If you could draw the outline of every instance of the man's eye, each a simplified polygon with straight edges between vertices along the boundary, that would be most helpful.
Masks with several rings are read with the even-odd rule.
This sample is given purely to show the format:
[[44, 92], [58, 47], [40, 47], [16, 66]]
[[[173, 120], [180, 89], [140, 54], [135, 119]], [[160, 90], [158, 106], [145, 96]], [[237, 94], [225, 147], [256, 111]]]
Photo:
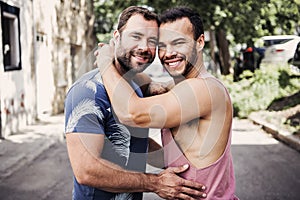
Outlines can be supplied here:
[[173, 45], [180, 45], [185, 43], [183, 42], [177, 42], [173, 43]]
[[141, 37], [137, 35], [133, 35], [132, 37], [137, 40], [141, 38]]
[[155, 40], [149, 40], [149, 44], [154, 45], [158, 44], [157, 43], [157, 41]]
[[165, 49], [166, 47], [166, 45], [162, 44], [158, 44], [158, 48], [161, 49]]

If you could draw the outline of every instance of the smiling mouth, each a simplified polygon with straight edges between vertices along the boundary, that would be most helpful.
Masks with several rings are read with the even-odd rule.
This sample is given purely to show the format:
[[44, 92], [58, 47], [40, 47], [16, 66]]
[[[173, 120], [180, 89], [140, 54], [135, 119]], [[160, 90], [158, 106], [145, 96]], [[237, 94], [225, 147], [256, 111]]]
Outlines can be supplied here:
[[165, 63], [168, 67], [173, 68], [175, 68], [179, 66], [179, 65], [182, 61], [182, 59], [175, 59], [177, 60], [172, 59], [174, 60], [169, 60], [165, 61]]
[[181, 61], [176, 61], [178, 62], [174, 62], [167, 64], [171, 67], [174, 67], [178, 65], [180, 62]]
[[137, 61], [141, 63], [148, 63], [150, 59], [149, 56], [134, 55], [131, 56]]

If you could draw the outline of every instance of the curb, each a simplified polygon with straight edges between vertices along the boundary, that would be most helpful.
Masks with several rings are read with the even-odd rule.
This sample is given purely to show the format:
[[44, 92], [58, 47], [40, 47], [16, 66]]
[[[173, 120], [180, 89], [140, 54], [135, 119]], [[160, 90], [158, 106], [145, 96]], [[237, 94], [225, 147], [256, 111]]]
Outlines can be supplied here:
[[265, 121], [257, 116], [253, 114], [248, 117], [249, 121], [250, 120], [255, 124], [261, 125], [263, 130], [270, 134], [275, 138], [279, 140], [288, 145], [294, 149], [300, 152], [300, 139], [289, 132], [278, 128], [274, 125]]

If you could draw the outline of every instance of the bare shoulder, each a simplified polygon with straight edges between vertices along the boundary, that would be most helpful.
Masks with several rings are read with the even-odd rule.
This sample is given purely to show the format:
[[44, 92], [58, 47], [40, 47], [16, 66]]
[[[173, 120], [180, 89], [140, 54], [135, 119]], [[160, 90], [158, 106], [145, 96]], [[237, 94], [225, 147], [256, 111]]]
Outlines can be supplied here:
[[[214, 77], [210, 77], [206, 78], [192, 78], [182, 81], [176, 91], [180, 91], [186, 93], [191, 90], [195, 96], [196, 95], [197, 98], [199, 102], [204, 102], [208, 103], [209, 102], [226, 101], [230, 101], [230, 97], [228, 92], [226, 88], [222, 82], [216, 78]], [[207, 101], [204, 100], [206, 99]]]
[[198, 88], [205, 89], [202, 87], [204, 87], [210, 90], [213, 89], [219, 92], [226, 92], [226, 90], [227, 90], [225, 86], [222, 82], [222, 81], [212, 76], [211, 77], [201, 78], [196, 78], [188, 79], [189, 82], [193, 87]]
[[213, 77], [208, 77], [210, 78], [190, 78], [183, 81], [176, 85], [177, 88], [183, 88], [190, 87], [196, 90], [203, 89], [213, 88], [216, 87], [222, 89], [222, 88], [224, 89], [225, 88], [223, 84], [217, 79]]

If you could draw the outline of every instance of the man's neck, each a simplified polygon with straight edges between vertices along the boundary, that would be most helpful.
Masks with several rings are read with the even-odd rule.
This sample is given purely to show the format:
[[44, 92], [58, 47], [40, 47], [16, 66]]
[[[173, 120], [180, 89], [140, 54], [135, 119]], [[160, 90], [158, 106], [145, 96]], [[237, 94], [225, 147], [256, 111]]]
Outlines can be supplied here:
[[119, 74], [128, 82], [132, 80], [135, 75], [136, 74], [128, 72], [125, 70], [124, 69], [118, 61], [116, 58], [114, 61], [114, 65]]
[[201, 73], [205, 73], [206, 71], [203, 61], [200, 58], [195, 65], [195, 67], [194, 65], [186, 75], [182, 76], [173, 77], [174, 79], [175, 84], [177, 84], [187, 79], [194, 78], [198, 77]]

